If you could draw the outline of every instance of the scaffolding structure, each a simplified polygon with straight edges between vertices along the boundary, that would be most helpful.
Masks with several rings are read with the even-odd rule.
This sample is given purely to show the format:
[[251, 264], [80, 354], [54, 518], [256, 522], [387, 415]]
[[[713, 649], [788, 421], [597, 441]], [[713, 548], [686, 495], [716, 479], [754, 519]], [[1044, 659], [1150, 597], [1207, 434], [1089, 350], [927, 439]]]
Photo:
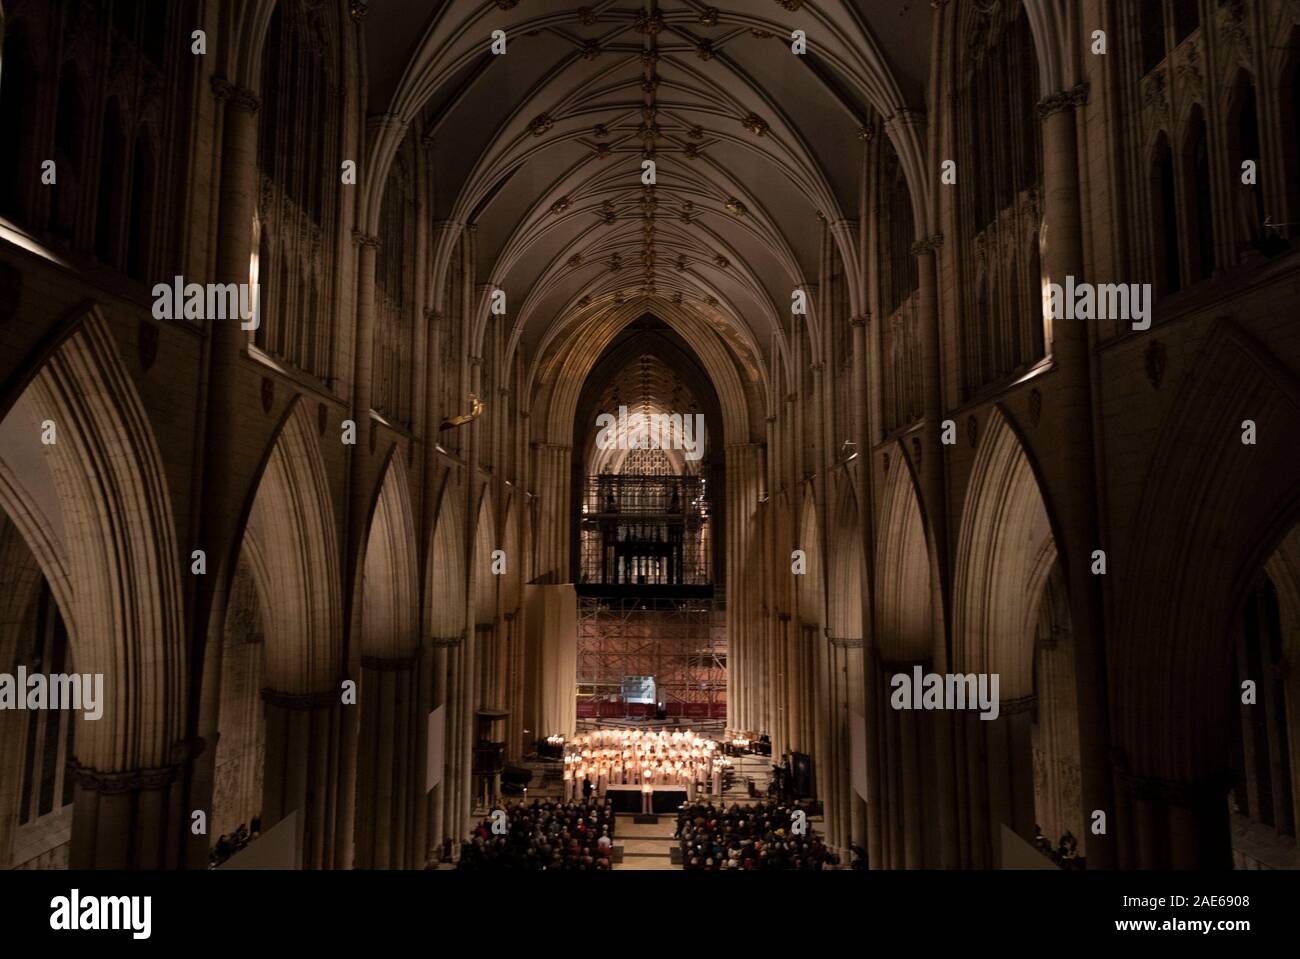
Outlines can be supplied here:
[[687, 704], [706, 704], [710, 707], [725, 707], [727, 650], [724, 605], [719, 594], [717, 598], [607, 597], [580, 596], [578, 611], [577, 678], [579, 702], [610, 703], [620, 701], [623, 676], [655, 676], [658, 699], [672, 707]]

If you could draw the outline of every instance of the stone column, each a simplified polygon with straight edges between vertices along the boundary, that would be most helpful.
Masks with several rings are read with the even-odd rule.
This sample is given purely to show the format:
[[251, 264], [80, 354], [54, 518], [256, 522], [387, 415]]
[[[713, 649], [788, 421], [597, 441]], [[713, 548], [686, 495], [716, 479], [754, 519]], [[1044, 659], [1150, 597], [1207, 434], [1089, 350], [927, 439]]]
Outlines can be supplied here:
[[733, 727], [756, 730], [764, 709], [762, 701], [763, 690], [756, 688], [756, 672], [759, 648], [756, 584], [749, 562], [758, 530], [759, 499], [762, 485], [763, 450], [758, 444], [732, 443], [726, 449], [726, 522], [728, 662], [728, 711]]
[[361, 660], [362, 739], [367, 748], [360, 753], [358, 774], [357, 865], [371, 868], [400, 868], [404, 866], [408, 812], [407, 791], [410, 757], [408, 734], [411, 708], [410, 689], [416, 663], [416, 657], [386, 658], [364, 656]]
[[[433, 653], [424, 657], [431, 665], [430, 674], [431, 687], [428, 706], [420, 720], [427, 726], [427, 713], [443, 706], [444, 739], [442, 747], [443, 765], [441, 781], [433, 790], [426, 792], [426, 806], [427, 829], [424, 850], [425, 861], [438, 858], [443, 843], [447, 836], [446, 814], [448, 766], [447, 760], [448, 752], [447, 748], [451, 708], [448, 699], [448, 664], [451, 647], [459, 642], [459, 637], [431, 639], [426, 648]], [[420, 789], [424, 791], [424, 784], [420, 784]]]
[[171, 869], [179, 859], [183, 836], [190, 835], [189, 816], [182, 804], [182, 763], [150, 769], [105, 773], [74, 763], [68, 769], [74, 777], [74, 829], [69, 855], [69, 869]]
[[293, 695], [265, 688], [262, 693], [266, 711], [266, 746], [262, 827], [265, 832], [296, 809], [303, 824], [303, 868], [320, 868], [329, 858], [332, 837], [320, 835], [331, 826], [328, 814], [333, 797], [331, 742], [335, 712], [339, 705], [339, 693], [335, 690]]
[[427, 641], [418, 648], [411, 684], [412, 701], [410, 739], [411, 775], [406, 788], [410, 811], [410, 830], [405, 849], [409, 867], [422, 868], [428, 861], [431, 797], [426, 787], [428, 776], [428, 716], [433, 707], [435, 659], [431, 645]]
[[901, 761], [902, 803], [901, 816], [903, 832], [902, 839], [902, 866], [908, 869], [915, 869], [924, 867], [923, 829], [929, 826], [922, 788], [921, 756], [923, 739], [920, 719], [923, 714], [910, 710], [894, 712], [899, 732], [899, 750]]
[[[189, 771], [186, 807], [211, 811], [214, 791], [224, 633], [223, 626], [228, 587], [241, 542], [236, 538], [245, 490], [239, 474], [229, 467], [239, 459], [238, 374], [248, 334], [235, 319], [208, 321], [207, 389], [200, 520], [200, 545], [207, 553], [210, 572], [195, 583], [192, 650], [191, 693], [200, 710], [192, 732], [196, 757]], [[211, 82], [214, 97], [223, 104], [221, 135], [221, 180], [215, 280], [221, 283], [249, 284], [253, 220], [257, 194], [258, 97], [251, 91], [215, 76]], [[186, 829], [184, 861], [188, 868], [202, 869], [207, 867], [210, 836], [196, 836]]]
[[832, 658], [834, 750], [833, 755], [836, 771], [834, 783], [836, 799], [833, 811], [835, 818], [836, 843], [842, 856], [847, 856], [849, 843], [862, 843], [865, 839], [863, 832], [862, 802], [854, 790], [852, 770], [852, 740], [850, 722], [852, 713], [862, 714], [861, 665], [863, 641], [860, 637], [830, 637], [829, 641]]
[[796, 748], [798, 716], [798, 703], [794, 675], [793, 652], [793, 627], [791, 614], [786, 611], [778, 611], [775, 617], [775, 651], [774, 656], [777, 666], [777, 681], [779, 685], [778, 737], [774, 745], [774, 759], [779, 763], [784, 754]]
[[457, 842], [464, 839], [463, 832], [468, 809], [465, 805], [466, 788], [462, 785], [465, 776], [463, 751], [461, 744], [464, 738], [464, 700], [467, 695], [464, 684], [464, 663], [465, 639], [461, 636], [447, 640], [447, 706], [446, 721], [447, 737], [445, 747], [446, 770], [444, 779], [442, 805], [444, 819], [443, 836]]
[[885, 868], [884, 821], [882, 817], [882, 805], [885, 794], [883, 778], [885, 757], [881, 744], [880, 730], [883, 702], [887, 701], [886, 690], [881, 685], [882, 668], [877, 647], [870, 637], [874, 632], [873, 628], [863, 649], [863, 714], [865, 718], [867, 791], [866, 812], [866, 847], [870, 869]]
[[[1062, 415], [1058, 445], [1061, 475], [1070, 478], [1055, 493], [1062, 533], [1062, 565], [1066, 573], [1076, 661], [1082, 792], [1085, 822], [1096, 809], [1114, 818], [1114, 797], [1107, 712], [1108, 696], [1101, 578], [1091, 573], [1091, 550], [1106, 547], [1099, 530], [1091, 386], [1091, 354], [1089, 329], [1081, 322], [1052, 322], [1052, 356], [1057, 369], [1057, 389]], [[1088, 86], [1084, 84], [1045, 98], [1038, 107], [1043, 121], [1044, 163], [1044, 242], [1042, 262], [1046, 281], [1065, 284], [1067, 276], [1083, 279], [1082, 220], [1078, 164], [1077, 109], [1087, 102]], [[1112, 830], [1105, 835], [1089, 837], [1088, 863], [1090, 868], [1114, 868], [1116, 860]]]
[[[914, 448], [924, 509], [936, 552], [938, 580], [933, 586], [934, 623], [947, 623], [945, 601], [948, 577], [947, 514], [943, 447], [940, 441], [943, 408], [938, 299], [937, 252], [943, 243], [943, 235], [936, 234], [915, 244], [911, 250], [918, 260], [918, 312], [920, 321], [923, 380], [924, 441], [918, 450]], [[934, 666], [946, 669], [947, 653], [944, 635], [937, 635], [934, 640], [940, 655]]]
[[[1233, 866], [1227, 795], [1231, 784], [1227, 775], [1190, 782], [1179, 782], [1120, 775], [1120, 784], [1129, 816], [1109, 830], [1130, 838], [1128, 854], [1135, 869], [1228, 870]], [[1090, 849], [1096, 846], [1098, 836], [1090, 835]]]
[[[375, 314], [375, 281], [378, 238], [354, 230], [353, 238], [358, 247], [356, 325], [353, 391], [351, 415], [356, 425], [358, 442], [350, 451], [349, 505], [347, 530], [348, 558], [345, 583], [354, 583], [358, 575], [356, 563], [364, 548], [362, 541], [370, 506], [369, 467], [374, 445], [374, 427], [370, 419], [373, 379], [373, 349]], [[343, 711], [338, 788], [339, 792], [336, 842], [339, 868], [350, 868], [354, 857], [354, 837], [357, 778], [357, 743], [360, 720], [359, 710], [352, 708]], [[352, 678], [360, 677], [359, 639], [349, 629], [346, 641], [345, 675]], [[355, 622], [355, 617], [348, 615], [345, 622]]]
[[994, 863], [992, 852], [995, 837], [991, 836], [992, 813], [989, 802], [988, 769], [991, 758], [988, 753], [986, 735], [983, 726], [988, 724], [979, 719], [977, 713], [960, 713], [960, 725], [964, 741], [967, 807], [966, 812], [968, 865], [973, 868], [991, 868]]

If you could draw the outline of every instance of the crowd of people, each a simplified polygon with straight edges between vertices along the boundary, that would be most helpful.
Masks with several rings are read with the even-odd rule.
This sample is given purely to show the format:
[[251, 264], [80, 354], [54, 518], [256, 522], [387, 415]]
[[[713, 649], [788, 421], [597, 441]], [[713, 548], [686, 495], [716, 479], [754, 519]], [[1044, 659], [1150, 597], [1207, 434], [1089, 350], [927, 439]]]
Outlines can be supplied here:
[[1034, 844], [1038, 851], [1048, 858], [1062, 869], [1073, 870], [1081, 870], [1086, 868], [1086, 859], [1078, 855], [1078, 840], [1068, 830], [1060, 838], [1055, 846], [1043, 835], [1041, 827], [1036, 824]]
[[753, 805], [725, 807], [711, 803], [695, 803], [684, 806], [678, 817], [676, 836], [679, 840], [683, 867], [687, 870], [717, 871], [728, 870], [828, 870], [838, 867], [839, 859], [813, 831], [806, 819], [795, 814], [804, 811], [797, 805], [774, 802], [761, 802]]
[[561, 803], [540, 801], [507, 803], [502, 809], [504, 820], [495, 813], [480, 821], [469, 841], [463, 843], [458, 868], [468, 870], [560, 870], [565, 871], [610, 870], [616, 817], [608, 799], [591, 798]]
[[677, 785], [685, 788], [689, 797], [694, 798], [698, 791], [720, 794], [723, 787], [724, 768], [730, 761], [723, 758], [714, 740], [706, 739], [689, 730], [603, 729], [579, 735], [565, 744], [563, 779], [565, 800], [570, 801], [594, 793], [602, 797], [608, 785]]
[[240, 851], [260, 835], [260, 816], [253, 818], [251, 825], [242, 822], [234, 833], [228, 835], [222, 834], [210, 851], [209, 868], [215, 868], [221, 865], [236, 853]]

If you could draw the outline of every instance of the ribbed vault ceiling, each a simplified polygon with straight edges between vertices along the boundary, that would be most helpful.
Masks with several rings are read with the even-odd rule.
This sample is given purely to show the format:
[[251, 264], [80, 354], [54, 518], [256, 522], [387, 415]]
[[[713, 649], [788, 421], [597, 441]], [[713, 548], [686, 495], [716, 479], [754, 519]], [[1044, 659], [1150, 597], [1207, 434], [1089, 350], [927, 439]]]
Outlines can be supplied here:
[[[725, 344], [744, 382], [763, 381], [772, 352], [785, 356], [791, 291], [818, 278], [824, 220], [841, 257], [857, 257], [855, 230], [865, 127], [890, 134], [913, 181], [920, 182], [920, 112], [928, 59], [930, 5], [922, 0], [904, 2], [768, 0], [711, 4], [680, 0], [573, 3], [541, 0], [424, 4], [371, 0], [366, 33], [369, 107], [375, 119], [365, 217], [373, 223], [388, 163], [410, 129], [434, 143], [434, 219], [476, 227], [477, 281], [508, 293], [511, 350], [523, 349], [533, 386], [544, 385], [558, 356], [577, 369], [589, 365], [607, 341], [610, 318], [669, 314]], [[792, 29], [807, 32], [808, 53], [798, 57], [789, 49]], [[507, 34], [507, 54], [488, 52], [494, 29]], [[450, 248], [435, 249], [435, 289]], [[655, 185], [643, 183], [643, 160], [656, 163]], [[914, 189], [913, 204], [924, 218], [925, 191]]]

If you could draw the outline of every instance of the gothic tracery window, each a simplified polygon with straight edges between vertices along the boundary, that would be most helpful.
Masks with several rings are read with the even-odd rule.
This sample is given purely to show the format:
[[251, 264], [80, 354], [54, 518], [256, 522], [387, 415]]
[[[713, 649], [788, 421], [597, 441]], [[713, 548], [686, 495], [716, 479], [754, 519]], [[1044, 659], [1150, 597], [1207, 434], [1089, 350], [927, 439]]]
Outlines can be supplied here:
[[341, 70], [334, 9], [329, 5], [287, 0], [276, 5], [264, 46], [259, 117], [260, 227], [269, 235], [269, 260], [259, 261], [260, 302], [274, 306], [264, 310], [254, 339], [259, 348], [328, 383], [332, 373], [334, 326], [332, 317], [312, 311], [322, 292], [332, 288], [336, 254], [326, 239], [336, 234], [336, 186], [340, 181], [339, 138]]
[[129, 216], [127, 226], [126, 255], [126, 273], [142, 282], [148, 282], [152, 260], [150, 245], [152, 240], [150, 231], [154, 218], [153, 212], [156, 189], [156, 163], [152, 138], [147, 128], [142, 127], [137, 133], [134, 142]]
[[1141, 41], [1141, 67], [1144, 75], [1155, 69], [1166, 56], [1165, 22], [1163, 0], [1146, 0], [1138, 5], [1139, 25]]
[[51, 214], [51, 230], [68, 241], [73, 240], [78, 220], [78, 208], [83, 178], [82, 152], [86, 130], [86, 111], [81, 89], [81, 83], [75, 63], [67, 61], [60, 72], [55, 124], [54, 155], [57, 176]]
[[917, 238], [908, 184], [896, 151], [888, 137], [882, 137], [878, 154], [880, 171], [878, 185], [882, 237], [879, 245], [878, 274], [880, 278], [880, 300], [886, 314], [883, 331], [883, 381], [885, 429], [891, 431], [911, 423], [921, 415], [920, 389], [920, 340], [915, 296], [919, 283], [917, 261], [913, 248]]
[[1044, 357], [1045, 343], [1037, 279], [1038, 263], [1024, 237], [1036, 234], [1041, 224], [1040, 201], [1042, 170], [1037, 57], [1028, 20], [1021, 4], [969, 11], [969, 38], [959, 70], [958, 110], [959, 174], [975, 184], [973, 189], [960, 191], [958, 202], [963, 244], [974, 253], [980, 281], [963, 284], [963, 392], [966, 396], [1024, 370]]
[[[1300, 222], [1300, 25], [1292, 29], [1288, 40], [1286, 57], [1279, 86], [1281, 97], [1282, 141], [1288, 213], [1285, 222], [1290, 223]], [[1287, 227], [1286, 235], [1293, 237], [1297, 236], [1297, 227]]]
[[[35, 98], [36, 72], [29, 53], [25, 23], [5, 24], [2, 69], [0, 76], [0, 128], [7, 130], [33, 130], [35, 121]], [[0, 152], [0, 215], [16, 221], [26, 220], [25, 202], [29, 193], [25, 185], [30, 183], [34, 163], [30, 138], [18, 137]]]
[[100, 154], [100, 183], [97, 195], [97, 213], [95, 223], [95, 252], [100, 262], [109, 265], [116, 265], [119, 249], [122, 203], [125, 190], [125, 166], [127, 149], [120, 106], [116, 97], [108, 101], [104, 115]]
[[1153, 245], [1156, 289], [1162, 296], [1178, 292], [1182, 287], [1177, 197], [1174, 173], [1173, 157], [1166, 135], [1162, 132], [1157, 140], [1152, 162]]
[[1263, 192], [1257, 184], [1242, 184], [1240, 172], [1248, 161], [1260, 166], [1262, 153], [1258, 121], [1257, 101], [1254, 82], [1246, 70], [1240, 70], [1234, 82], [1231, 98], [1228, 136], [1230, 145], [1229, 167], [1236, 179], [1230, 192], [1232, 200], [1231, 220], [1234, 240], [1238, 246], [1256, 244], [1263, 239], [1263, 224], [1266, 217]]
[[1199, 6], [1200, 0], [1171, 0], [1175, 43], [1181, 43], [1191, 35], [1200, 25], [1200, 13]]
[[412, 394], [412, 362], [415, 344], [413, 278], [416, 273], [415, 255], [417, 223], [417, 174], [420, 152], [414, 137], [408, 136], [393, 163], [385, 190], [380, 214], [379, 247], [376, 256], [374, 359], [374, 408], [396, 422], [409, 425], [413, 413]]
[[1198, 104], [1193, 110], [1186, 134], [1185, 158], [1186, 198], [1185, 206], [1189, 221], [1188, 227], [1190, 278], [1193, 283], [1209, 278], [1216, 268], [1213, 210], [1213, 191], [1211, 177], [1208, 131], [1203, 112]]

